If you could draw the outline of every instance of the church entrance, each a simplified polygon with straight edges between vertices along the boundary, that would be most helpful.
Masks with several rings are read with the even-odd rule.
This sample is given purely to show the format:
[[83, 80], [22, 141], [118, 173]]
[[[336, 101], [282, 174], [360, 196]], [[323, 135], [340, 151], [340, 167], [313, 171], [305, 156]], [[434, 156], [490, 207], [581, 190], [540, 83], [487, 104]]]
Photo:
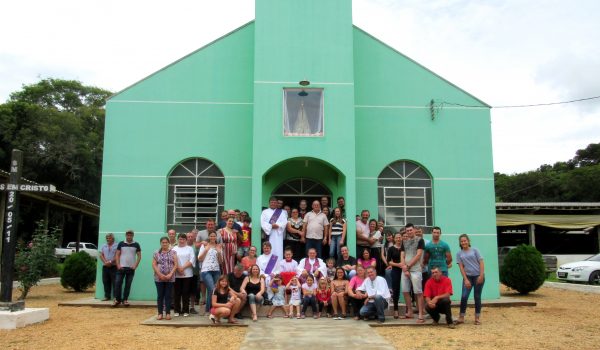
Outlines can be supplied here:
[[307, 201], [307, 211], [311, 211], [311, 205], [314, 200], [319, 200], [324, 196], [329, 199], [329, 206], [331, 207], [332, 198], [330, 190], [326, 186], [315, 180], [307, 178], [298, 178], [283, 182], [273, 190], [272, 195], [277, 197], [279, 199], [283, 200], [284, 204], [290, 206], [290, 208], [299, 208], [300, 201], [303, 199]]

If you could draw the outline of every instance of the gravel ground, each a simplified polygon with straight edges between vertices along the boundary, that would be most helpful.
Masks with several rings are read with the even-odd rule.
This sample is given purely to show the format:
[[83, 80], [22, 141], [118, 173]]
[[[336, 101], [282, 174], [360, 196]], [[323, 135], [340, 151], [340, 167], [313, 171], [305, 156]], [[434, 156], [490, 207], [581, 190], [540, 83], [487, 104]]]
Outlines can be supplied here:
[[[600, 295], [553, 289], [544, 287], [528, 296], [519, 296], [503, 288], [501, 294], [538, 302], [537, 307], [518, 307], [484, 308], [481, 327], [473, 325], [473, 308], [468, 309], [466, 323], [452, 330], [444, 326], [402, 327], [376, 328], [375, 330], [399, 349], [535, 349], [597, 349], [600, 342], [600, 325], [597, 315]], [[35, 286], [26, 302], [27, 307], [50, 307], [50, 319], [44, 323], [10, 331], [0, 329], [0, 346], [4, 349], [138, 349], [156, 348], [179, 349], [238, 349], [245, 336], [246, 328], [230, 327], [175, 328], [142, 326], [139, 322], [153, 315], [154, 309], [143, 309], [72, 307], [57, 307], [58, 302], [91, 297], [93, 292], [77, 293], [66, 291], [59, 285]]]
[[[476, 327], [473, 323], [473, 308], [467, 309], [466, 323], [453, 330], [443, 326], [409, 327], [401, 328], [376, 328], [379, 333], [399, 349], [530, 349], [534, 350], [547, 349], [598, 349], [600, 345], [600, 324], [598, 316], [600, 301], [600, 295], [554, 289], [543, 287], [527, 296], [522, 296], [509, 291], [503, 287], [501, 291], [502, 295], [517, 297], [521, 299], [534, 301], [538, 303], [536, 307], [521, 307], [483, 308], [482, 325]], [[453, 316], [458, 317], [458, 309], [453, 309]]]
[[179, 328], [143, 326], [139, 323], [154, 314], [154, 309], [124, 308], [58, 307], [58, 302], [83, 298], [92, 296], [93, 292], [77, 293], [67, 291], [59, 285], [35, 286], [26, 300], [26, 307], [50, 307], [50, 319], [46, 322], [14, 330], [0, 330], [0, 348], [5, 349], [145, 349], [155, 348], [172, 349], [238, 349], [245, 336], [246, 328], [236, 327], [211, 327], [193, 328], [183, 327]]

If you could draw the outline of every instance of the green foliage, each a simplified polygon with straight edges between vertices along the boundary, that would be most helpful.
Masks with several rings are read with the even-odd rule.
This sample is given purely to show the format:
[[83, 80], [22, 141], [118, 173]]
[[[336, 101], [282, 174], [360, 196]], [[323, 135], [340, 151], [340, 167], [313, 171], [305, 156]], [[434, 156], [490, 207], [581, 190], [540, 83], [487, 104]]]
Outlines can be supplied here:
[[600, 143], [588, 145], [585, 149], [577, 151], [574, 158], [566, 162], [558, 162], [553, 165], [543, 165], [534, 171], [509, 175], [495, 172], [496, 200], [500, 202], [580, 202], [584, 201], [593, 202], [600, 201]]
[[10, 99], [4, 104], [0, 105], [0, 168], [8, 169], [12, 149], [17, 148], [24, 151], [24, 161], [23, 176], [41, 183], [53, 183], [61, 190], [97, 203], [99, 198], [105, 112], [104, 105], [111, 92], [94, 87], [85, 86], [77, 81], [54, 79], [45, 79], [35, 84], [24, 86], [22, 90], [11, 94]]
[[504, 263], [500, 270], [500, 281], [508, 287], [517, 291], [522, 294], [527, 294], [538, 289], [544, 283], [546, 276], [546, 268], [541, 253], [535, 248], [529, 245], [520, 245], [508, 253], [504, 260]]
[[38, 222], [36, 230], [30, 243], [19, 242], [15, 257], [15, 268], [16, 278], [19, 282], [18, 289], [22, 292], [18, 299], [24, 300], [27, 296], [31, 288], [36, 285], [40, 281], [42, 277], [52, 274], [56, 272], [56, 259], [54, 255], [54, 248], [56, 247], [60, 230], [54, 227], [49, 233], [44, 228], [43, 222]]
[[78, 292], [83, 291], [90, 287], [94, 284], [96, 275], [96, 260], [88, 254], [84, 252], [78, 252], [70, 255], [66, 258], [61, 276], [61, 285], [65, 288], [70, 288]]

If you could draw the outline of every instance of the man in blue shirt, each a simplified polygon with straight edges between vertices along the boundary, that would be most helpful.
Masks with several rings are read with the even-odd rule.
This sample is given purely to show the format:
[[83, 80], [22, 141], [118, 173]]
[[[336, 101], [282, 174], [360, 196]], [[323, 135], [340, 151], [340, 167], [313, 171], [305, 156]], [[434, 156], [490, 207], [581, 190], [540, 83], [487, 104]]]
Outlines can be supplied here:
[[433, 266], [438, 266], [443, 275], [447, 277], [448, 275], [448, 270], [452, 265], [452, 255], [448, 244], [440, 239], [442, 233], [441, 228], [436, 226], [432, 228], [432, 241], [427, 243], [424, 250], [424, 259], [423, 263], [427, 265], [430, 272]]
[[100, 253], [100, 257], [103, 264], [102, 277], [105, 297], [101, 300], [106, 301], [111, 300], [112, 293], [114, 288], [117, 269], [116, 264], [115, 257], [117, 249], [117, 244], [114, 243], [114, 237], [113, 233], [108, 233], [106, 236], [106, 242], [101, 248]]

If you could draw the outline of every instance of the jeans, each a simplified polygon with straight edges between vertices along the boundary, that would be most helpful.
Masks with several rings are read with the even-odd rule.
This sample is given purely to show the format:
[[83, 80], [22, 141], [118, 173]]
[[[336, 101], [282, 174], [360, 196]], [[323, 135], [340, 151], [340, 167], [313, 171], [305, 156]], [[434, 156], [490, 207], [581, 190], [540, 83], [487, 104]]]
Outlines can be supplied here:
[[329, 247], [329, 257], [334, 257], [335, 255], [336, 261], [341, 255], [341, 244], [340, 244], [342, 236], [341, 234], [337, 235], [332, 235]]
[[189, 303], [190, 297], [190, 285], [192, 278], [188, 277], [189, 278], [176, 278], [174, 288], [174, 308], [176, 313], [189, 313], [190, 307]]
[[471, 284], [471, 288], [466, 288], [463, 280], [461, 301], [460, 304], [460, 315], [464, 316], [466, 312], [468, 298], [469, 298], [471, 291], [474, 287], [475, 314], [478, 318], [481, 313], [481, 295], [485, 280], [481, 284], [477, 284], [477, 280], [479, 275], [476, 276], [467, 276], [467, 277]]
[[314, 315], [317, 311], [317, 305], [316, 298], [313, 294], [308, 296], [304, 296], [303, 298], [302, 307], [302, 312], [304, 315], [309, 305]]
[[171, 305], [171, 293], [173, 282], [167, 282], [161, 281], [163, 282], [155, 282], [157, 290], [157, 306], [158, 314], [162, 315], [164, 310], [168, 314], [170, 313]]
[[439, 322], [441, 314], [445, 314], [447, 324], [451, 324], [453, 323], [451, 311], [451, 302], [449, 298], [438, 299], [435, 308], [431, 308], [426, 303], [425, 308], [426, 312], [429, 314], [434, 322]]
[[256, 296], [256, 295], [251, 293], [247, 295], [248, 299], [248, 303], [249, 305], [253, 305], [258, 304], [258, 305], [262, 304], [263, 300], [263, 297], [261, 296]]
[[[135, 270], [128, 267], [124, 267], [117, 271], [115, 279], [115, 287], [114, 292], [115, 298], [117, 302], [121, 302], [128, 299], [130, 292], [132, 281], [135, 274]], [[122, 289], [122, 285], [125, 278], [125, 286], [123, 291]]]
[[205, 271], [201, 273], [202, 279], [206, 287], [206, 304], [205, 311], [210, 312], [212, 301], [212, 295], [217, 281], [220, 276], [220, 271]]
[[360, 308], [360, 317], [365, 317], [376, 316], [382, 323], [385, 319], [385, 309], [387, 308], [388, 304], [387, 300], [380, 295], [376, 295], [373, 302], [368, 302]]
[[323, 240], [321, 239], [311, 239], [307, 238], [306, 241], [306, 247], [305, 245], [306, 251], [306, 256], [308, 256], [308, 252], [310, 248], [315, 248], [317, 253], [317, 257], [322, 258], [322, 246]]
[[111, 299], [112, 296], [115, 283], [117, 269], [115, 265], [108, 267], [107, 266], [103, 266], [102, 273], [102, 278], [104, 289], [104, 294], [106, 299]]

